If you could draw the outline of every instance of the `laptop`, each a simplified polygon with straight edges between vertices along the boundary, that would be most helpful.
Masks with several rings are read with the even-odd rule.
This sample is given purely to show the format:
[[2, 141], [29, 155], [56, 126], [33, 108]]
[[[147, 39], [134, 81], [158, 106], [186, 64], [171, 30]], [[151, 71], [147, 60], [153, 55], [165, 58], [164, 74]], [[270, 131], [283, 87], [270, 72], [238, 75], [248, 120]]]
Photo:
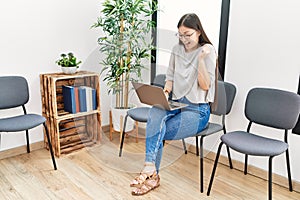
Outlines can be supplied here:
[[187, 106], [189, 105], [187, 104], [181, 103], [170, 100], [167, 100], [167, 99], [162, 88], [157, 86], [147, 84], [132, 82], [132, 84], [139, 98], [142, 103], [158, 107], [170, 111], [183, 108]]

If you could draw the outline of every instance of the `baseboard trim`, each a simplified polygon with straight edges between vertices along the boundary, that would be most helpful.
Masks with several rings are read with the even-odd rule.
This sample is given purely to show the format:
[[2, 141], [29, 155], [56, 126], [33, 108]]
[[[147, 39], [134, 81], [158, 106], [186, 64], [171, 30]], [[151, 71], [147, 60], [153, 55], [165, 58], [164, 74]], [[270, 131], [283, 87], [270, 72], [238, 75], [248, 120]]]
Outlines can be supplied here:
[[[24, 145], [22, 146], [21, 146], [5, 150], [1, 151], [0, 152], [0, 160], [3, 159], [19, 155], [27, 153], [27, 147], [28, 146]], [[30, 150], [32, 151], [44, 148], [44, 141], [38, 141], [40, 142], [32, 143], [30, 145]], [[102, 131], [105, 132], [109, 132], [109, 125], [104, 125], [106, 126], [102, 126]]]
[[[27, 153], [27, 146], [25, 145], [17, 147], [11, 149], [0, 151], [0, 159], [4, 159], [6, 158], [15, 156]], [[39, 141], [41, 142], [38, 142], [30, 144], [30, 150], [32, 151], [37, 150], [43, 148], [44, 148], [44, 141]]]
[[110, 128], [110, 125], [105, 125], [103, 126], [102, 127], [102, 133], [104, 133], [109, 132]]

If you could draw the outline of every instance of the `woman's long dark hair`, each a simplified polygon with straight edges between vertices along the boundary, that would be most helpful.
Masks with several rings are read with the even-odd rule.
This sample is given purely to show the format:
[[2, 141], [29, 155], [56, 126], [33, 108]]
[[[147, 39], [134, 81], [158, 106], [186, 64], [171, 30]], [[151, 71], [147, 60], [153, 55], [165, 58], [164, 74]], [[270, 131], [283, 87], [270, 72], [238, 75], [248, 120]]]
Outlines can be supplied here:
[[183, 15], [179, 21], [177, 27], [178, 28], [181, 26], [185, 26], [185, 27], [193, 29], [200, 32], [201, 33], [199, 37], [199, 41], [198, 42], [201, 46], [205, 44], [212, 44], [208, 38], [203, 28], [199, 18], [196, 14], [192, 13], [188, 13], [188, 14]]

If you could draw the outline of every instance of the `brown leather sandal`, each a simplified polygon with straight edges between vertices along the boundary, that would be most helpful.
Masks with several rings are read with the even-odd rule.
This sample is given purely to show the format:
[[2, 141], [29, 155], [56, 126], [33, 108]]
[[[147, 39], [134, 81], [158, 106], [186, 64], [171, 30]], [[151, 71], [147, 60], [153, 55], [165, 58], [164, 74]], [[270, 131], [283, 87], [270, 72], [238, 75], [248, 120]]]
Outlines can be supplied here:
[[142, 183], [140, 187], [138, 187], [132, 191], [132, 195], [138, 196], [143, 195], [158, 187], [159, 187], [160, 183], [160, 179], [159, 175], [156, 175], [152, 177], [145, 180], [143, 184]]
[[131, 187], [137, 187], [144, 183], [146, 180], [155, 176], [157, 176], [156, 169], [152, 172], [151, 171], [149, 172], [144, 172], [145, 168], [145, 167], [149, 166], [153, 166], [155, 169], [155, 165], [156, 164], [147, 162], [145, 163], [144, 164], [144, 168], [140, 174], [140, 175], [134, 178], [135, 179], [131, 181], [130, 186]]
[[139, 176], [135, 177], [132, 181], [131, 180], [130, 187], [137, 187], [143, 184], [144, 184], [145, 181], [149, 179], [153, 179], [152, 178], [157, 176], [157, 174], [155, 170], [152, 174], [148, 174], [143, 172], [141, 172]]

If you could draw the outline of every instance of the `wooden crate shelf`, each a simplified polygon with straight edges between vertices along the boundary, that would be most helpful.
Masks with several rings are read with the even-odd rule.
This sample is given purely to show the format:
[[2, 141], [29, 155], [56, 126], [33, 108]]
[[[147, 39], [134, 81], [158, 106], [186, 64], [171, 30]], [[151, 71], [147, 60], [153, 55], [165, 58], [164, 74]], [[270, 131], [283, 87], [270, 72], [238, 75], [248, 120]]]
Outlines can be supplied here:
[[[87, 146], [91, 146], [101, 141], [101, 123], [100, 100], [100, 77], [98, 73], [84, 71], [80, 71], [73, 75], [66, 75], [62, 73], [56, 73], [40, 74], [41, 95], [42, 101], [42, 110], [43, 116], [47, 119], [47, 123], [50, 134], [52, 145], [56, 156], [58, 157], [62, 154], [70, 153], [71, 152]], [[64, 104], [62, 92], [62, 85], [77, 86], [88, 86], [94, 88], [96, 92], [97, 105], [95, 110], [84, 112], [79, 112], [72, 114], [64, 111]], [[45, 146], [48, 150], [48, 144], [45, 137]]]

